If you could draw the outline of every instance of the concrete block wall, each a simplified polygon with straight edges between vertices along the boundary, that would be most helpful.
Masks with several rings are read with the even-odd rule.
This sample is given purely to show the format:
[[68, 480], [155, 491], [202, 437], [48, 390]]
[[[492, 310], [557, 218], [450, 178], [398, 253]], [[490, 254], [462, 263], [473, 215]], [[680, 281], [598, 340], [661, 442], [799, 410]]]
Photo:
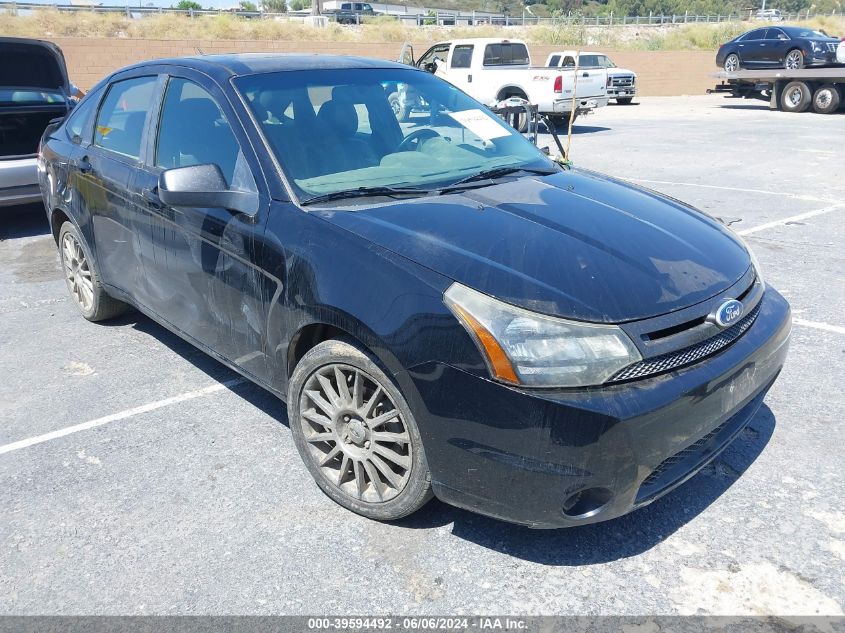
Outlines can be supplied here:
[[[147, 59], [192, 55], [202, 51], [207, 54], [245, 52], [303, 52], [344, 55], [355, 55], [396, 60], [403, 44], [398, 42], [381, 43], [219, 40], [157, 40], [118, 38], [69, 38], [59, 37], [52, 40], [64, 50], [72, 82], [87, 90], [107, 74], [121, 67]], [[712, 75], [716, 70], [713, 51], [607, 51], [618, 66], [633, 69], [638, 73], [640, 95], [647, 96], [699, 95], [716, 83]], [[564, 47], [544, 45], [531, 45], [530, 50], [535, 64], [542, 64], [550, 52]], [[415, 43], [414, 48], [418, 55], [425, 51], [429, 43]]]

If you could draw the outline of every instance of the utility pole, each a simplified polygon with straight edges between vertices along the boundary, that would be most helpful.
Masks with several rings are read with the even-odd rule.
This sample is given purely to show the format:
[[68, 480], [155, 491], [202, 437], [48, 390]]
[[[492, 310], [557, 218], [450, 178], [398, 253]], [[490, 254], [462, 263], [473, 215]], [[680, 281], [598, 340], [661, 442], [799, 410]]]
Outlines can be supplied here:
[[323, 0], [312, 0], [312, 6], [311, 15], [317, 16], [322, 15], [323, 5]]

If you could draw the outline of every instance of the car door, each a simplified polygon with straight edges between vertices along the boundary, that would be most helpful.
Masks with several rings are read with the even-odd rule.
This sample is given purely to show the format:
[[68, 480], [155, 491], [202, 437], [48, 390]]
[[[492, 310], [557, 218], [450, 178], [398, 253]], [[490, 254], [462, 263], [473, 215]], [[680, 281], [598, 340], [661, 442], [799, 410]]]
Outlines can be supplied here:
[[748, 33], [738, 42], [737, 49], [742, 65], [748, 67], [766, 65], [765, 57], [766, 53], [766, 49], [765, 36], [767, 29], [758, 29]]
[[133, 179], [141, 160], [147, 126], [148, 112], [156, 91], [157, 75], [145, 75], [118, 79], [110, 84], [99, 106], [95, 120], [92, 143], [83, 145], [74, 155], [72, 168], [76, 175], [81, 212], [90, 219], [97, 259], [103, 282], [132, 297], [137, 297], [144, 283], [145, 273], [140, 255], [139, 231], [139, 219], [134, 212], [130, 192]]
[[463, 44], [459, 45], [455, 45], [449, 56], [449, 79], [452, 84], [465, 91], [469, 91], [473, 80], [472, 67], [472, 58], [474, 46], [470, 44]]
[[768, 28], [766, 35], [766, 41], [768, 45], [766, 49], [767, 56], [766, 60], [768, 64], [780, 66], [787, 52], [791, 45], [791, 41], [788, 35], [780, 28]]
[[[269, 199], [258, 162], [230, 104], [218, 87], [201, 75], [185, 71], [186, 76], [172, 75], [167, 80], [144, 165], [139, 171], [134, 190], [136, 204], [147, 221], [143, 248], [147, 279], [145, 305], [179, 331], [244, 371], [260, 379], [266, 378], [265, 342], [266, 312], [270, 298], [280, 290], [278, 282], [265, 274], [261, 267], [262, 238]], [[163, 170], [200, 164], [217, 164], [231, 189], [255, 193], [258, 201], [256, 213], [244, 213], [222, 208], [167, 207], [158, 197], [158, 179]]]

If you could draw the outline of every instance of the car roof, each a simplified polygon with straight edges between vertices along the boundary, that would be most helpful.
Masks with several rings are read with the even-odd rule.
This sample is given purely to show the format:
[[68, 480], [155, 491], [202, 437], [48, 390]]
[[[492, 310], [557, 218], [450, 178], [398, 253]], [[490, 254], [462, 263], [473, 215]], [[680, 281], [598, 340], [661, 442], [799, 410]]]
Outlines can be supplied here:
[[157, 65], [170, 65], [191, 68], [214, 76], [225, 75], [231, 76], [277, 72], [313, 70], [380, 69], [412, 69], [406, 65], [385, 60], [361, 57], [317, 54], [285, 53], [242, 53], [238, 54], [216, 54], [147, 60], [124, 68], [117, 72]]

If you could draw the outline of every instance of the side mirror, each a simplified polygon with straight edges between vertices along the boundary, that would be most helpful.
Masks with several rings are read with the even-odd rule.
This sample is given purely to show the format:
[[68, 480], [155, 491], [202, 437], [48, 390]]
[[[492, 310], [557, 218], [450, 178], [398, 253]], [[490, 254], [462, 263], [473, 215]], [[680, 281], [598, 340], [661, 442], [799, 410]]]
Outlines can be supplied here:
[[437, 70], [437, 65], [433, 62], [429, 62], [424, 65], [424, 70], [432, 74], [435, 74]]
[[158, 192], [160, 200], [168, 206], [183, 207], [217, 207], [252, 215], [258, 211], [258, 197], [256, 193], [231, 190], [217, 164], [202, 164], [165, 170], [159, 175]]

